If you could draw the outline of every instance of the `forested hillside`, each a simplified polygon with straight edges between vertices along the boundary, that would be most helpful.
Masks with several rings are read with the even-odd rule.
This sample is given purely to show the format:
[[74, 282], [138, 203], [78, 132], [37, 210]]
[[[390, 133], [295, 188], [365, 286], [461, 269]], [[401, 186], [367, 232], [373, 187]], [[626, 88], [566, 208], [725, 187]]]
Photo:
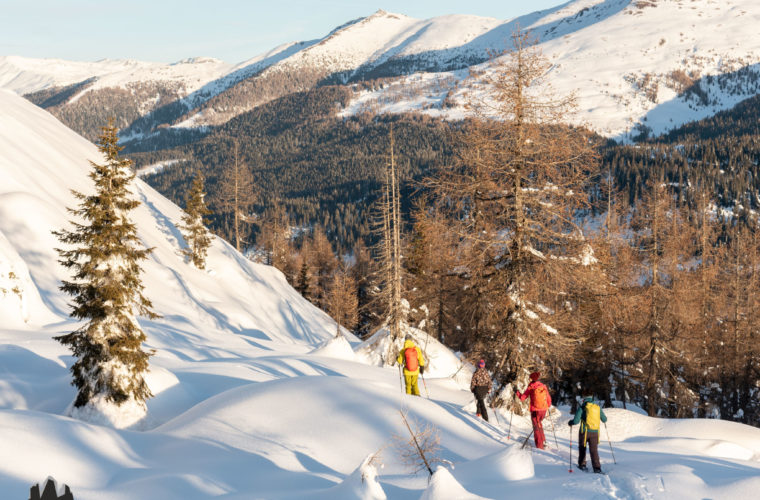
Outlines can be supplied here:
[[[461, 124], [413, 114], [336, 118], [333, 113], [351, 96], [347, 87], [330, 86], [281, 98], [232, 120], [196, 142], [148, 153], [134, 153], [130, 155], [140, 167], [163, 160], [184, 159], [190, 160], [150, 176], [146, 180], [175, 202], [182, 204], [193, 172], [199, 167], [207, 178], [210, 203], [216, 214], [211, 225], [219, 234], [229, 236], [229, 226], [222, 217], [215, 185], [224, 168], [231, 163], [230, 146], [236, 140], [239, 144], [240, 158], [252, 172], [255, 196], [253, 211], [261, 214], [277, 200], [285, 205], [295, 226], [322, 225], [337, 246], [349, 250], [359, 238], [367, 239], [370, 234], [369, 214], [372, 202], [376, 199], [388, 150], [388, 129], [392, 122], [396, 128], [396, 145], [405, 196], [406, 214], [421, 186], [417, 183], [427, 172], [455, 161], [453, 139]], [[715, 185], [716, 201], [730, 209], [738, 199], [744, 207], [757, 208], [758, 200], [754, 194], [760, 187], [757, 171], [757, 159], [760, 154], [760, 127], [755, 117], [760, 110], [760, 98], [750, 98], [731, 110], [677, 129], [664, 136], [629, 145], [600, 141], [601, 172], [611, 171], [619, 189], [627, 193], [629, 204], [637, 200], [646, 181], [653, 175], [663, 175], [671, 182], [683, 187], [687, 182]], [[689, 190], [678, 190], [678, 195], [691, 204]], [[590, 196], [598, 198], [601, 194], [592, 192]]]
[[[548, 297], [540, 284], [551, 275], [542, 272], [530, 281], [539, 295], [532, 299], [546, 307], [549, 329], [563, 332], [562, 353], [575, 352], [572, 357], [538, 355], [560, 394], [572, 394], [574, 380], [595, 380], [614, 399], [636, 403], [655, 415], [714, 415], [757, 424], [760, 407], [753, 404], [760, 367], [760, 352], [756, 349], [754, 310], [760, 306], [760, 282], [749, 268], [760, 255], [760, 242], [748, 228], [755, 228], [758, 202], [757, 160], [760, 146], [756, 116], [760, 100], [753, 98], [708, 120], [687, 125], [664, 136], [625, 146], [595, 137], [597, 163], [590, 163], [582, 188], [588, 203], [576, 206], [575, 217], [585, 223], [595, 271], [568, 282], [562, 296]], [[383, 323], [386, 312], [379, 294], [378, 254], [365, 249], [378, 238], [372, 231], [373, 205], [381, 193], [390, 152], [389, 137], [392, 124], [406, 221], [404, 240], [404, 295], [410, 304], [409, 319], [454, 348], [498, 364], [497, 377], [504, 384], [519, 376], [527, 362], [516, 351], [497, 355], [494, 338], [494, 311], [510, 312], [509, 308], [483, 309], [486, 304], [505, 304], [512, 300], [497, 286], [486, 262], [480, 271], [466, 258], [472, 250], [463, 238], [471, 229], [452, 232], [458, 220], [444, 221], [432, 207], [452, 202], [457, 194], [433, 188], [441, 174], [478, 162], [469, 137], [482, 122], [449, 122], [412, 114], [338, 118], [334, 114], [351, 95], [346, 87], [328, 86], [281, 98], [228, 122], [197, 142], [162, 151], [132, 155], [143, 165], [162, 160], [187, 159], [148, 178], [160, 190], [181, 204], [196, 168], [206, 175], [214, 231], [233, 241], [232, 212], [224, 200], [223, 178], [236, 158], [249, 169], [253, 187], [243, 226], [245, 247], [256, 247], [261, 258], [282, 270], [292, 285], [325, 311], [349, 295], [356, 310], [347, 326], [364, 336]], [[538, 241], [530, 247], [541, 255], [556, 250], [555, 243]], [[562, 126], [549, 125], [540, 136], [545, 140], [560, 133]], [[427, 193], [426, 210], [414, 206]], [[354, 256], [348, 264], [339, 256], [347, 254]]]
[[760, 109], [760, 97], [753, 97], [742, 102], [731, 110], [722, 112], [710, 118], [688, 124], [660, 137], [649, 139], [634, 145], [608, 147], [604, 154], [604, 163], [615, 173], [618, 186], [627, 192], [631, 202], [638, 199], [646, 180], [652, 177], [663, 176], [676, 186], [685, 187], [678, 190], [678, 196], [693, 207], [692, 190], [684, 189], [688, 185], [710, 186], [714, 191], [716, 202], [726, 208], [740, 208], [757, 209], [760, 205], [757, 194], [760, 187], [758, 160], [760, 156], [760, 124], [757, 119]]
[[223, 170], [233, 162], [231, 144], [238, 142], [240, 159], [250, 170], [254, 187], [253, 211], [261, 214], [277, 200], [284, 204], [294, 225], [321, 225], [339, 246], [350, 250], [358, 239], [367, 239], [370, 234], [370, 208], [377, 195], [388, 151], [388, 132], [392, 123], [395, 130], [397, 154], [408, 207], [417, 181], [426, 172], [451, 160], [453, 147], [446, 139], [452, 124], [420, 115], [335, 117], [334, 112], [351, 96], [348, 88], [327, 86], [308, 92], [289, 95], [231, 120], [200, 141], [168, 150], [130, 155], [141, 166], [162, 160], [181, 158], [189, 161], [150, 176], [146, 180], [171, 199], [182, 204], [193, 172], [199, 167], [206, 177], [211, 209], [216, 213], [212, 227], [224, 236], [229, 236], [229, 224], [223, 215], [216, 187]]

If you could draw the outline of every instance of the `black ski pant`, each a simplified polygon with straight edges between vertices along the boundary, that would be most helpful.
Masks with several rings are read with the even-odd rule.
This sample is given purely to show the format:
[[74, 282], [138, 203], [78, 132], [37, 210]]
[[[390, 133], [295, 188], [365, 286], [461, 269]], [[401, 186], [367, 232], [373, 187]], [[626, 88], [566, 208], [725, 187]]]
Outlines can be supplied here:
[[489, 386], [475, 386], [473, 392], [476, 398], [477, 402], [477, 413], [481, 415], [484, 420], [488, 421], [488, 415], [485, 403], [485, 398], [488, 394], [489, 390]]
[[583, 432], [579, 433], [579, 447], [578, 465], [581, 467], [585, 466], [586, 462], [586, 444], [588, 446], [592, 464], [594, 470], [598, 470], [601, 469], [600, 461], [598, 452], [599, 432], [590, 431], [586, 431], [585, 436]]

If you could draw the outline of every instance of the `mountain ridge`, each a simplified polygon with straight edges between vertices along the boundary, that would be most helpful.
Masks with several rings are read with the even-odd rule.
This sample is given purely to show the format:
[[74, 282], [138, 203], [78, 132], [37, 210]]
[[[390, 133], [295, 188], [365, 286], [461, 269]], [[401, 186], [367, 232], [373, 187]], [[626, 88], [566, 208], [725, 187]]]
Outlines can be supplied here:
[[[707, 77], [731, 74], [760, 62], [760, 38], [753, 27], [760, 21], [760, 5], [751, 0], [571, 0], [555, 7], [505, 20], [461, 14], [446, 15], [423, 20], [382, 10], [338, 26], [322, 38], [305, 42], [289, 42], [235, 66], [204, 58], [188, 59], [164, 67], [132, 61], [102, 61], [87, 74], [79, 62], [69, 68], [59, 60], [61, 79], [53, 83], [41, 60], [28, 60], [30, 72], [19, 71], [22, 58], [0, 57], [0, 85], [24, 93], [45, 91], [45, 100], [30, 96], [35, 103], [44, 105], [76, 130], [92, 139], [96, 128], [85, 124], [87, 112], [114, 104], [107, 111], [118, 116], [125, 140], [138, 143], [171, 129], [201, 132], [288, 93], [299, 92], [325, 84], [352, 84], [358, 95], [342, 114], [351, 114], [369, 109], [375, 112], [421, 111], [450, 120], [462, 117], [461, 94], [468, 85], [466, 69], [479, 67], [509, 46], [510, 35], [518, 26], [532, 31], [552, 65], [549, 78], [560, 93], [577, 91], [580, 105], [576, 123], [583, 123], [604, 136], [630, 141], [644, 130], [657, 134], [728, 108], [759, 91], [754, 72], [751, 81], [738, 79], [728, 92], [713, 88], [711, 100], [694, 99], [695, 92], [684, 94], [683, 87]], [[653, 110], [664, 103], [676, 110], [660, 118]], [[363, 83], [382, 78], [382, 88], [367, 92]], [[419, 97], [399, 102], [393, 92], [417, 93]], [[129, 104], [119, 97], [126, 89], [139, 104]], [[441, 95], [451, 94], [444, 110]], [[63, 85], [82, 85], [75, 93]], [[151, 78], [140, 78], [144, 72], [152, 73]]]

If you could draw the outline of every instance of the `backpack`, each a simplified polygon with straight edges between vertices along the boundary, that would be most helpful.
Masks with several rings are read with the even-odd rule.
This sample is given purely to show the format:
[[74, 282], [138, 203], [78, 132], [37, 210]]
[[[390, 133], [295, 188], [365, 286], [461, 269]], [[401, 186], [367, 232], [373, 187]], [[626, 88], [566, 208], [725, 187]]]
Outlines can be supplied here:
[[405, 349], [404, 353], [405, 361], [405, 366], [408, 371], [416, 371], [419, 367], [416, 347], [410, 347]]
[[585, 412], [584, 420], [587, 430], [596, 431], [600, 430], [600, 406], [594, 403], [590, 402], [586, 402], [584, 405], [584, 414]]
[[536, 409], [540, 410], [544, 410], [549, 408], [548, 399], [548, 389], [543, 383], [539, 383], [533, 390], [532, 404]]

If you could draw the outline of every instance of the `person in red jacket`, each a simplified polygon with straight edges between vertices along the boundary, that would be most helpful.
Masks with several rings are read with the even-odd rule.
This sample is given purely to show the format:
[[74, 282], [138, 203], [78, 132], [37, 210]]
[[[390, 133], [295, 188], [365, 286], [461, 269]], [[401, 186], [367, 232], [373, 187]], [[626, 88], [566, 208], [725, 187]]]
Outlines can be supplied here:
[[516, 395], [523, 401], [530, 396], [530, 406], [531, 420], [533, 427], [534, 440], [537, 448], [544, 449], [545, 437], [542, 424], [542, 421], [545, 417], [547, 410], [552, 406], [551, 398], [548, 389], [543, 383], [538, 380], [540, 376], [540, 372], [534, 372], [529, 375], [531, 381], [524, 392], [516, 391]]

